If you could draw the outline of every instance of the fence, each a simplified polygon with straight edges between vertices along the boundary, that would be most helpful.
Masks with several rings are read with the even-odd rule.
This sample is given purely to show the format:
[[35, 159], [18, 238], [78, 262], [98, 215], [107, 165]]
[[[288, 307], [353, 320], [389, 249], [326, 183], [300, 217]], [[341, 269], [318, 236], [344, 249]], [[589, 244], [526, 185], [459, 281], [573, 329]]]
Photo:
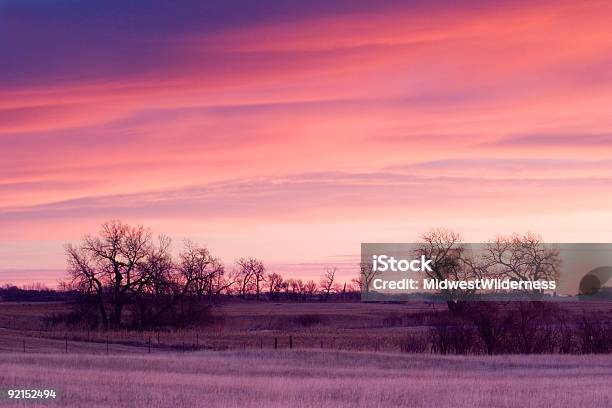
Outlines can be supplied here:
[[87, 353], [100, 354], [133, 353], [181, 352], [183, 353], [201, 350], [276, 350], [309, 349], [344, 350], [388, 351], [406, 351], [404, 342], [385, 342], [369, 339], [363, 339], [359, 342], [338, 337], [297, 336], [293, 334], [268, 336], [249, 335], [238, 338], [213, 339], [199, 333], [191, 333], [187, 335], [172, 333], [157, 332], [142, 336], [134, 335], [130, 338], [116, 333], [95, 333], [89, 332], [86, 337], [76, 334], [65, 334], [61, 336], [53, 333], [39, 332], [26, 336], [17, 332], [15, 333], [0, 332], [0, 352], [47, 353]]

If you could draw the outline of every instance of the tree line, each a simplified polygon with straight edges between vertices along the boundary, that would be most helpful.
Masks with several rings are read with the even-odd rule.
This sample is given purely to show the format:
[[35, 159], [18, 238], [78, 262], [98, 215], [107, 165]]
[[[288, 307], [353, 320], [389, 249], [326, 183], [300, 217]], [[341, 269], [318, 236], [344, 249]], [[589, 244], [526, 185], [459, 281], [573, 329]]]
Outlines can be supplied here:
[[[434, 229], [422, 235], [414, 250], [415, 257], [423, 256], [430, 261], [430, 269], [425, 272], [427, 278], [440, 280], [465, 281], [486, 278], [500, 278], [512, 281], [558, 281], [561, 258], [558, 249], [545, 245], [541, 237], [535, 233], [515, 234], [507, 236], [498, 236], [485, 244], [481, 250], [472, 251], [464, 242], [460, 233], [447, 229]], [[467, 301], [476, 294], [476, 289], [449, 288], [440, 290], [441, 297], [446, 300], [449, 310], [454, 313], [462, 313]], [[363, 291], [370, 291], [373, 280], [381, 273], [375, 270], [371, 262], [361, 262], [360, 267], [360, 275], [356, 282]], [[530, 300], [541, 300], [545, 291], [541, 289], [524, 289], [523, 293]]]
[[79, 244], [69, 244], [65, 247], [69, 278], [63, 285], [63, 289], [77, 291], [80, 295], [78, 314], [87, 320], [91, 325], [116, 328], [122, 326], [145, 328], [167, 325], [185, 326], [209, 317], [208, 306], [224, 295], [271, 299], [314, 299], [327, 300], [334, 294], [347, 294], [359, 289], [351, 285], [340, 285], [336, 280], [337, 268], [328, 268], [319, 281], [295, 279], [284, 279], [279, 273], [268, 273], [263, 262], [255, 257], [243, 257], [236, 260], [235, 267], [228, 270], [220, 259], [212, 255], [206, 247], [192, 241], [186, 241], [177, 256], [173, 256], [171, 249], [171, 239], [165, 236], [153, 237], [151, 231], [141, 226], [133, 226], [117, 221], [110, 221], [103, 224], [98, 235], [86, 235]]

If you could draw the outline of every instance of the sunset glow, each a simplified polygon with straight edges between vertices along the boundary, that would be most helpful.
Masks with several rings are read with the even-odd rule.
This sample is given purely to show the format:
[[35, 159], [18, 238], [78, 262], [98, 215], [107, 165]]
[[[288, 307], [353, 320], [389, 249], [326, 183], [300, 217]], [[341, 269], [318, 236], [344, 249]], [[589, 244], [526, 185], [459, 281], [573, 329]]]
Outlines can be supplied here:
[[217, 4], [151, 1], [139, 8], [121, 1], [104, 2], [104, 7], [79, 2], [9, 1], [0, 4], [0, 283], [58, 282], [66, 262], [62, 246], [98, 229], [100, 223], [115, 218], [171, 236], [177, 249], [187, 237], [202, 242], [230, 266], [239, 256], [255, 256], [283, 275], [317, 278], [327, 265], [337, 265], [346, 280], [355, 274], [360, 242], [410, 242], [432, 227], [445, 226], [461, 231], [468, 241], [486, 240], [498, 234], [533, 231], [554, 242], [612, 242], [612, 4], [605, 1], [563, 2], [464, 2], [341, 2], [221, 2]]

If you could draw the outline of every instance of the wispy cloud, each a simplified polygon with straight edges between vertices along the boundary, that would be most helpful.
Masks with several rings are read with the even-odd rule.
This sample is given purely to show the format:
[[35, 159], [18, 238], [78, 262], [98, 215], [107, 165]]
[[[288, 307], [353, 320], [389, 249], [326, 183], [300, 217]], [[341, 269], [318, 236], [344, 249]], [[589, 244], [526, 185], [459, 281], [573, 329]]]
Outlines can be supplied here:
[[[43, 237], [52, 236], [54, 240], [74, 239], [110, 217], [149, 223], [172, 235], [198, 236], [203, 229], [221, 253], [251, 248], [273, 256], [274, 237], [284, 237], [288, 261], [315, 254], [318, 260], [331, 253], [352, 253], [359, 239], [403, 238], [401, 229], [455, 222], [481, 232], [496, 228], [491, 219], [513, 219], [512, 226], [528, 228], [549, 212], [569, 221], [578, 212], [600, 214], [580, 219], [581, 229], [602, 231], [612, 215], [607, 209], [611, 172], [612, 122], [609, 115], [612, 36], [609, 27], [612, 8], [605, 2], [494, 2], [351, 1], [301, 2], [250, 1], [210, 2], [126, 2], [10, 1], [0, 2], [0, 242], [25, 244], [35, 254]], [[5, 253], [2, 265], [21, 265], [15, 256]], [[549, 221], [540, 228], [560, 234], [558, 225]], [[48, 261], [63, 263], [60, 245]], [[299, 242], [312, 242], [298, 253]]]
[[565, 158], [555, 158], [485, 157], [473, 157], [469, 158], [460, 158], [442, 159], [388, 167], [389, 171], [435, 176], [440, 176], [501, 178], [558, 179], [594, 178], [599, 179], [612, 176], [612, 159], [596, 160]]
[[594, 147], [599, 148], [604, 148], [612, 150], [612, 132], [608, 133], [594, 133], [587, 131], [581, 133], [544, 133], [526, 134], [509, 136], [496, 140], [483, 143], [482, 146], [487, 147], [518, 148], [548, 148], [577, 149], [584, 148], [589, 149]]

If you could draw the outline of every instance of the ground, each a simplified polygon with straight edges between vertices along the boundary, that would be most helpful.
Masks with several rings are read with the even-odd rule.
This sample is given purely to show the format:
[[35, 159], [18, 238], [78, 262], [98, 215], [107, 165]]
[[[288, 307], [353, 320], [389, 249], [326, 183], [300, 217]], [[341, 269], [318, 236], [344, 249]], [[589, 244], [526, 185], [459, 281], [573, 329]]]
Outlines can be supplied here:
[[190, 351], [194, 349], [265, 349], [274, 347], [275, 341], [279, 348], [289, 347], [289, 336], [295, 348], [319, 348], [341, 350], [377, 350], [400, 351], [408, 334], [413, 334], [423, 327], [421, 321], [412, 321], [413, 317], [420, 315], [419, 319], [446, 309], [444, 304], [435, 306], [418, 303], [408, 305], [400, 304], [369, 304], [358, 302], [303, 303], [299, 302], [249, 302], [235, 301], [213, 306], [213, 320], [204, 326], [185, 330], [135, 331], [118, 330], [114, 331], [89, 330], [50, 324], [48, 317], [70, 311], [69, 306], [59, 303], [13, 302], [0, 303], [0, 351], [23, 351], [24, 341], [27, 352], [65, 352], [65, 342], [68, 338], [68, 351], [106, 352], [106, 342], [108, 338], [110, 351], [121, 351], [130, 346], [139, 346], [140, 350], [132, 349], [135, 353], [147, 349], [150, 338], [153, 350], [180, 350]]
[[[335, 408], [352, 407], [474, 407], [603, 407], [612, 405], [612, 356], [448, 356], [361, 352], [308, 350], [207, 351], [145, 355], [29, 354], [6, 354], [0, 363], [0, 389], [16, 387], [54, 388], [58, 390], [57, 406], [86, 407], [145, 407], [149, 408], [178, 406], [193, 407], [331, 407]], [[20, 404], [2, 406], [38, 406], [30, 401]]]
[[[11, 388], [52, 388], [58, 391], [58, 400], [39, 406], [108, 407], [249, 407], [436, 407], [597, 407], [612, 406], [612, 355], [597, 355], [449, 356], [407, 353], [406, 340], [426, 332], [431, 321], [446, 311], [445, 305], [406, 304], [233, 302], [215, 306], [214, 320], [205, 326], [188, 330], [143, 332], [87, 330], [49, 325], [49, 316], [70, 310], [65, 304], [9, 303], [0, 303], [0, 390]], [[609, 313], [610, 305], [583, 305], [568, 305], [567, 313], [581, 314], [584, 307]], [[0, 406], [38, 406], [30, 401], [14, 404], [0, 400]]]
[[[0, 302], [0, 352], [23, 351], [24, 341], [27, 352], [65, 352], [65, 343], [67, 338], [69, 352], [106, 353], [108, 339], [110, 352], [147, 352], [149, 340], [153, 351], [187, 351], [203, 349], [221, 350], [234, 349], [269, 349], [274, 347], [275, 341], [279, 348], [288, 348], [290, 335], [293, 346], [297, 348], [399, 352], [404, 351], [417, 351], [419, 337], [427, 337], [433, 320], [447, 310], [445, 304], [434, 305], [422, 303], [396, 304], [349, 302], [272, 302], [234, 301], [213, 306], [213, 320], [204, 326], [185, 330], [137, 331], [118, 330], [109, 332], [49, 324], [48, 317], [69, 311], [69, 306], [59, 303]], [[612, 314], [612, 305], [608, 302], [595, 303], [575, 302], [562, 305], [564, 316], [579, 316], [585, 311]]]

